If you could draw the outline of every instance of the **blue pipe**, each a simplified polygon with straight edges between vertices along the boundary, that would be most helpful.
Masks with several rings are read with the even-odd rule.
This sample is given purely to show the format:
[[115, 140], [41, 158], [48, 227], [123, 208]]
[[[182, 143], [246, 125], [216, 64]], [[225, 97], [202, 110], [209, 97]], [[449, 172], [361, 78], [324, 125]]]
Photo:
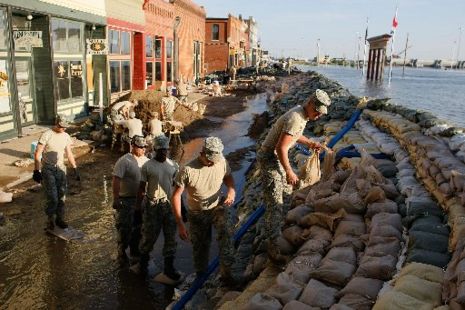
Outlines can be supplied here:
[[[216, 256], [213, 260], [209, 265], [206, 273], [201, 275], [196, 278], [189, 289], [172, 308], [174, 310], [182, 310], [188, 302], [203, 285], [208, 278], [216, 269], [219, 265], [219, 256]], [[265, 211], [265, 207], [261, 204], [249, 217], [245, 223], [238, 230], [233, 237], [234, 244], [238, 242], [252, 225], [263, 215]]]

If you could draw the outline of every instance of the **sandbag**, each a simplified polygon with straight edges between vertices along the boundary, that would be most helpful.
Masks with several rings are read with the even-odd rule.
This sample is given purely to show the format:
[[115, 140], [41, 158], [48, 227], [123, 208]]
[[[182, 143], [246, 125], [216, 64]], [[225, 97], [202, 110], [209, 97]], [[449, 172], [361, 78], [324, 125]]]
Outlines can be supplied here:
[[308, 185], [312, 185], [320, 181], [321, 175], [320, 163], [319, 154], [318, 152], [313, 152], [312, 154], [307, 160], [300, 172], [300, 178], [304, 184]]
[[286, 268], [285, 273], [287, 274], [299, 284], [304, 285], [307, 283], [310, 278], [310, 273], [316, 269], [319, 265], [322, 259], [321, 254], [317, 253], [305, 255], [300, 255], [292, 259], [288, 264]]
[[363, 296], [356, 294], [346, 294], [339, 300], [339, 304], [342, 304], [347, 306], [351, 309], [362, 310], [368, 310], [372, 309], [374, 303], [375, 302]]
[[275, 298], [263, 293], [258, 293], [254, 295], [244, 307], [243, 309], [246, 310], [278, 310], [282, 309], [282, 306], [279, 301]]
[[339, 210], [344, 210], [349, 213], [354, 213], [359, 214], [364, 213], [365, 209], [365, 205], [358, 193], [355, 191], [349, 194], [343, 194], [337, 193], [329, 197], [320, 199], [313, 202], [313, 206], [315, 211], [320, 212], [335, 212]]
[[288, 273], [282, 272], [277, 276], [276, 280], [276, 284], [269, 288], [266, 292], [269, 295], [279, 300], [281, 304], [285, 305], [292, 300], [297, 299], [300, 295], [303, 289], [303, 287], [295, 282], [294, 282], [292, 277]]
[[397, 204], [393, 201], [389, 200], [384, 201], [372, 203], [367, 205], [367, 209], [366, 216], [369, 218], [371, 218], [376, 214], [384, 212], [387, 213], [398, 213], [398, 208]]
[[363, 296], [372, 300], [376, 300], [377, 296], [383, 285], [383, 281], [376, 279], [367, 278], [361, 277], [353, 277], [350, 281], [339, 293], [338, 295], [341, 296], [348, 294], [355, 294]]
[[[408, 231], [412, 232], [416, 231], [423, 232], [427, 232], [448, 237], [450, 232], [449, 231], [449, 226], [441, 223], [437, 224], [425, 223], [418, 222], [418, 220], [415, 220], [411, 226], [410, 230]], [[438, 217], [433, 217], [436, 218]]]
[[337, 226], [337, 224], [341, 221], [344, 216], [346, 212], [342, 209], [334, 213], [330, 214], [329, 213], [317, 212], [311, 213], [307, 215], [299, 221], [299, 225], [305, 227], [309, 227], [315, 225], [321, 226], [321, 227], [329, 229], [330, 231], [334, 231]]
[[337, 247], [353, 247], [355, 251], [359, 252], [359, 251], [363, 250], [364, 246], [364, 244], [362, 240], [361, 240], [359, 236], [355, 236], [343, 234], [340, 235], [334, 238], [330, 245], [330, 248]]
[[295, 247], [300, 247], [303, 243], [305, 240], [301, 237], [303, 233], [303, 229], [300, 227], [296, 225], [284, 229], [282, 233], [282, 234], [285, 239]]
[[339, 224], [335, 232], [334, 236], [337, 237], [340, 235], [345, 234], [347, 235], [358, 236], [362, 235], [366, 233], [366, 227], [365, 223], [361, 222], [357, 222], [342, 220]]
[[425, 302], [414, 298], [408, 295], [398, 291], [394, 290], [387, 292], [379, 297], [372, 310], [410, 310], [414, 309], [423, 310], [433, 310], [434, 306], [429, 304]]
[[400, 250], [400, 241], [395, 237], [381, 237], [386, 241], [372, 245], [368, 245], [365, 251], [365, 255], [376, 257], [381, 257], [386, 255], [390, 255], [394, 257], [398, 257]]
[[334, 261], [329, 259], [325, 259], [319, 267], [315, 271], [311, 272], [311, 277], [322, 281], [340, 286], [344, 286], [348, 282], [352, 275], [355, 270], [355, 266], [354, 265], [339, 261]]
[[355, 265], [356, 261], [356, 254], [353, 248], [351, 247], [333, 247], [335, 248], [331, 248], [323, 260], [323, 265], [325, 260], [329, 259], [330, 260], [343, 262]]
[[402, 236], [401, 232], [391, 225], [377, 225], [373, 226], [372, 224], [372, 228], [370, 230], [370, 235], [372, 236], [387, 237], [394, 237], [401, 241]]
[[373, 186], [368, 192], [364, 199], [365, 204], [368, 204], [376, 202], [383, 201], [386, 199], [386, 196], [382, 188], [378, 186]]
[[397, 229], [400, 233], [402, 230], [401, 216], [398, 214], [380, 213], [373, 216], [372, 219], [370, 226], [371, 228], [374, 227], [384, 225], [390, 225]]
[[298, 254], [308, 254], [317, 253], [324, 254], [325, 252], [325, 248], [329, 245], [329, 241], [326, 240], [322, 240], [314, 239], [313, 238], [308, 240], [298, 249]]
[[326, 150], [323, 163], [323, 166], [321, 170], [321, 178], [324, 180], [328, 180], [332, 175], [335, 171], [336, 152], [335, 152], [331, 150]]
[[395, 285], [394, 290], [399, 291], [412, 297], [432, 305], [435, 306], [439, 306], [441, 303], [441, 292], [442, 286], [440, 283], [432, 282], [426, 280], [412, 275], [407, 274], [397, 279]]
[[448, 236], [440, 235], [427, 232], [410, 230], [409, 235], [408, 248], [411, 249], [415, 248], [416, 249], [422, 249], [440, 253], [445, 253], [448, 249], [448, 242], [449, 240]]
[[329, 242], [331, 241], [332, 237], [333, 237], [331, 232], [329, 230], [317, 225], [316, 225], [309, 227], [309, 238], [320, 240], [325, 240]]
[[410, 263], [404, 266], [401, 270], [399, 274], [399, 278], [408, 275], [412, 275], [423, 279], [428, 281], [437, 283], [441, 284], [443, 281], [444, 273], [443, 269], [438, 267], [426, 264], [421, 263], [417, 263], [413, 262], [415, 263]]
[[395, 163], [390, 160], [384, 159], [379, 159], [375, 161], [375, 166], [380, 172], [384, 177], [389, 178], [396, 176], [398, 170]]
[[415, 262], [433, 265], [438, 267], [443, 268], [447, 265], [450, 259], [450, 255], [447, 253], [441, 253], [420, 249], [413, 249], [408, 252], [406, 262]]
[[331, 178], [334, 182], [339, 184], [342, 185], [350, 175], [352, 171], [348, 170], [338, 170], [333, 174]]
[[323, 283], [315, 279], [311, 279], [305, 288], [299, 300], [300, 301], [310, 306], [324, 308], [328, 308], [335, 303], [335, 297], [337, 293], [337, 290], [333, 288], [327, 286]]
[[284, 255], [289, 255], [294, 253], [295, 251], [295, 250], [294, 246], [281, 235], [276, 239], [276, 245], [278, 246], [279, 250], [280, 253]]
[[379, 257], [364, 255], [361, 260], [359, 267], [356, 272], [356, 276], [358, 276], [377, 279], [386, 281], [391, 279], [395, 272], [396, 268], [397, 258], [390, 255], [383, 256]]
[[284, 306], [283, 310], [318, 310], [321, 308], [312, 307], [305, 304], [299, 301], [295, 300], [291, 301]]
[[304, 205], [300, 205], [287, 212], [285, 223], [286, 221], [286, 224], [293, 224], [298, 223], [298, 221], [306, 215], [311, 212], [311, 210], [308, 206]]

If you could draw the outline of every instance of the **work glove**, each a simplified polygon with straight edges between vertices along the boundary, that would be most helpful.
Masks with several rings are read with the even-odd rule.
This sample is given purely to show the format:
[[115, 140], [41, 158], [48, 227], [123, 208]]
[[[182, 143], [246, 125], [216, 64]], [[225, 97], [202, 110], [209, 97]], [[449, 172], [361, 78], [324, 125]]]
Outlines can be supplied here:
[[41, 183], [42, 179], [43, 179], [42, 176], [41, 172], [38, 170], [34, 170], [33, 173], [33, 180], [38, 183]]
[[121, 202], [119, 198], [115, 198], [113, 201], [112, 205], [113, 209], [118, 210], [121, 206]]
[[74, 177], [76, 181], [81, 181], [80, 175], [77, 167], [75, 168], [73, 168], [73, 177]]

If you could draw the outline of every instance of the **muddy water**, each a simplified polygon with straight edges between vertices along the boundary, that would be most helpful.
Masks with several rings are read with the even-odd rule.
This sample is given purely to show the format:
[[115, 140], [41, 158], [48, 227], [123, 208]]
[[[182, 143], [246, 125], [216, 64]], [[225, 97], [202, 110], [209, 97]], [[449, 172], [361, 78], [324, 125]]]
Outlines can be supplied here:
[[[111, 168], [118, 157], [107, 150], [98, 150], [93, 154], [80, 159], [81, 174], [84, 181], [80, 192], [67, 198], [67, 218], [72, 226], [85, 232], [86, 238], [82, 241], [66, 243], [44, 233], [43, 195], [40, 191], [36, 192], [25, 191], [34, 183], [27, 183], [20, 187], [13, 203], [1, 208], [8, 219], [6, 226], [0, 226], [0, 309], [155, 309], [164, 309], [171, 299], [174, 290], [149, 280], [161, 270], [162, 262], [161, 256], [162, 238], [156, 244], [152, 253], [153, 262], [150, 266], [148, 280], [129, 272], [126, 268], [118, 269], [115, 264], [116, 248], [116, 232], [114, 228], [114, 211], [111, 207]], [[247, 101], [244, 111], [224, 119], [213, 119], [223, 124], [215, 129], [204, 131], [205, 135], [216, 135], [224, 140], [226, 148], [224, 152], [229, 153], [254, 145], [254, 141], [245, 136], [254, 113], [262, 113], [266, 108], [265, 97], [258, 95]], [[244, 173], [250, 164], [254, 153], [238, 152], [242, 156], [232, 164], [239, 194], [244, 184]], [[178, 251], [175, 264], [182, 272], [189, 273], [193, 270], [190, 244], [178, 241]], [[194, 157], [201, 147], [201, 139], [194, 139], [187, 144], [184, 162]]]

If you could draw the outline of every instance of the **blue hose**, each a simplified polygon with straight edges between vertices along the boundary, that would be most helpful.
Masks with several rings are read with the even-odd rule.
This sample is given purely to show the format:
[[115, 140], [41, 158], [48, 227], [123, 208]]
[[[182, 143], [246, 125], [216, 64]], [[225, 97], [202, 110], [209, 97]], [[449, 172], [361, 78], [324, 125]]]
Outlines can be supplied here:
[[[216, 269], [219, 265], [219, 258], [217, 255], [213, 260], [208, 267], [207, 272], [197, 277], [194, 281], [189, 289], [172, 308], [174, 310], [182, 310], [187, 303], [203, 285], [208, 278]], [[236, 243], [240, 240], [250, 227], [263, 215], [265, 211], [265, 207], [261, 204], [249, 217], [245, 223], [238, 230], [233, 237], [233, 241]]]

